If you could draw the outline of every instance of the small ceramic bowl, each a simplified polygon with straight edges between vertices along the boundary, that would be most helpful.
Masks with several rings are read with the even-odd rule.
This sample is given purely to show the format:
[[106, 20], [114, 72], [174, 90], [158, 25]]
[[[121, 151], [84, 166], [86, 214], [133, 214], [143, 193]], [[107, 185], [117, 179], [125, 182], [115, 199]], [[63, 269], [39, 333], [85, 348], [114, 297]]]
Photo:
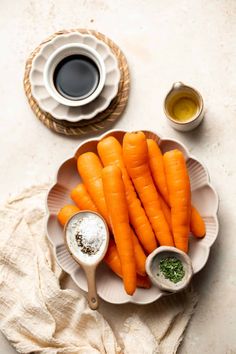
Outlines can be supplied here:
[[[188, 255], [180, 250], [174, 247], [162, 246], [153, 251], [147, 258], [146, 263], [146, 271], [149, 276], [152, 283], [164, 291], [171, 292], [177, 292], [182, 290], [187, 287], [192, 277], [193, 273], [192, 264], [190, 259]], [[185, 273], [183, 277], [179, 282], [175, 283], [166, 278], [163, 274], [160, 269], [160, 264], [161, 260], [168, 257], [174, 257], [181, 261]]]
[[[47, 90], [50, 95], [58, 102], [64, 105], [69, 106], [76, 107], [85, 105], [95, 100], [101, 92], [104, 86], [106, 76], [106, 72], [104, 62], [102, 58], [97, 51], [87, 45], [80, 43], [75, 43], [73, 44], [67, 44], [58, 48], [55, 52], [52, 53], [47, 62], [44, 69], [44, 83]], [[87, 97], [78, 100], [74, 100], [67, 98], [63, 96], [57, 91], [55, 87], [53, 78], [55, 70], [58, 64], [64, 59], [73, 55], [82, 55], [92, 60], [96, 65], [99, 71], [99, 82], [94, 92]]]

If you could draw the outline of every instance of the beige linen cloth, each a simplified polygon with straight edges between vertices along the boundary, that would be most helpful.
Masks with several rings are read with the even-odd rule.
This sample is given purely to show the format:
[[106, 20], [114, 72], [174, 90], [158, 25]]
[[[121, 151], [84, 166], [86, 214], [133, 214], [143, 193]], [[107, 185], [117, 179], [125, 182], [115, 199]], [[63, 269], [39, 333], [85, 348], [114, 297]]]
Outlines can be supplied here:
[[122, 353], [127, 354], [171, 354], [176, 352], [197, 301], [195, 293], [190, 289], [184, 293], [163, 298], [153, 304], [142, 306], [128, 304], [124, 305], [113, 305], [102, 301], [98, 312], [89, 309], [85, 297], [75, 285], [74, 289], [62, 287], [60, 280], [63, 274], [56, 263], [51, 246], [46, 238], [45, 227], [45, 198], [48, 185], [40, 185], [27, 190], [20, 195], [10, 200], [0, 211], [0, 329], [19, 353], [74, 354]]

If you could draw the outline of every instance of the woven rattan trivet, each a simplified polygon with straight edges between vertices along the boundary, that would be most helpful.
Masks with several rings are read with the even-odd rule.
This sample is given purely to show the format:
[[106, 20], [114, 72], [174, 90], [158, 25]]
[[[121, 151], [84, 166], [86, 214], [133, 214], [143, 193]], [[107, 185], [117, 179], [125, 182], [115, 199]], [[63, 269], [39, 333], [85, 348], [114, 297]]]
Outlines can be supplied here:
[[[55, 33], [40, 44], [31, 54], [26, 63], [24, 78], [24, 89], [30, 105], [37, 118], [50, 129], [61, 134], [79, 136], [100, 131], [108, 127], [117, 120], [122, 113], [128, 101], [130, 81], [129, 80], [129, 72], [126, 58], [117, 45], [110, 39], [103, 34], [94, 30], [80, 29], [73, 29], [71, 30], [63, 30]], [[29, 79], [29, 76], [33, 59], [43, 45], [51, 40], [56, 36], [58, 36], [72, 32], [79, 32], [85, 34], [90, 34], [95, 36], [107, 44], [110, 48], [118, 60], [121, 75], [118, 93], [106, 110], [89, 120], [82, 120], [77, 123], [73, 123], [56, 119], [48, 113], [41, 110], [31, 93], [31, 87]]]

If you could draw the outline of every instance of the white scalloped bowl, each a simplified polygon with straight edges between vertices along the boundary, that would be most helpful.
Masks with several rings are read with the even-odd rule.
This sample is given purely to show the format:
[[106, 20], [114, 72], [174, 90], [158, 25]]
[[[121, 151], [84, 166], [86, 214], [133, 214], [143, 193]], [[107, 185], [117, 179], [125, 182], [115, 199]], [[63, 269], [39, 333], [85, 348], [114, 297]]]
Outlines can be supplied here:
[[[80, 177], [77, 172], [76, 161], [79, 155], [85, 152], [90, 151], [97, 152], [97, 144], [101, 138], [111, 135], [113, 135], [121, 142], [126, 131], [112, 130], [95, 139], [90, 139], [79, 145], [73, 156], [62, 163], [57, 173], [56, 182], [48, 192], [47, 201], [48, 214], [47, 227], [47, 231], [48, 237], [54, 247], [57, 261], [61, 268], [71, 276], [74, 281], [82, 290], [87, 291], [87, 286], [85, 277], [81, 269], [71, 256], [68, 251], [64, 242], [63, 231], [57, 220], [57, 212], [66, 204], [71, 203], [70, 196], [70, 192], [73, 187], [81, 181]], [[192, 262], [193, 272], [195, 274], [203, 268], [207, 261], [209, 256], [210, 248], [217, 238], [219, 226], [217, 217], [218, 205], [218, 197], [216, 191], [210, 183], [208, 174], [206, 169], [195, 157], [191, 156], [186, 147], [177, 140], [169, 139], [163, 139], [156, 134], [150, 131], [144, 131], [147, 137], [156, 140], [163, 152], [176, 148], [182, 151], [185, 157], [190, 177], [193, 204], [198, 208], [206, 224], [206, 236], [202, 239], [197, 239], [190, 235], [189, 256]], [[154, 286], [149, 289], [142, 289], [138, 288], [133, 296], [130, 296], [125, 293], [122, 282], [105, 264], [101, 264], [98, 269], [97, 274], [97, 281], [98, 293], [101, 298], [106, 301], [115, 304], [131, 303], [140, 304], [149, 304], [167, 294]]]
[[[55, 118], [59, 120], [66, 120], [70, 122], [77, 122], [81, 120], [94, 118], [99, 113], [105, 110], [118, 93], [120, 78], [120, 72], [117, 59], [108, 46], [102, 41], [91, 35], [76, 33], [70, 33], [68, 34], [60, 35], [45, 44], [36, 55], [33, 60], [29, 78], [30, 79], [32, 94], [35, 99], [42, 110], [51, 114]], [[73, 44], [83, 44], [90, 47], [97, 52], [104, 62], [105, 70], [105, 82], [102, 90], [98, 97], [91, 102], [83, 106], [71, 107], [60, 103], [51, 96], [45, 86], [44, 75], [44, 70], [47, 63], [52, 54], [61, 47], [69, 44], [73, 46]]]

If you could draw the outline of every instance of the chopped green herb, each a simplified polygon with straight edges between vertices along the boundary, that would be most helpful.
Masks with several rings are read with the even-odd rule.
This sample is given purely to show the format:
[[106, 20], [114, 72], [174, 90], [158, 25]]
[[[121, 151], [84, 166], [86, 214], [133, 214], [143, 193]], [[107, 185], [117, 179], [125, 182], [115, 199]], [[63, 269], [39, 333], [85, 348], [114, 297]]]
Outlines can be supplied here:
[[164, 277], [168, 279], [174, 283], [176, 283], [182, 280], [185, 274], [185, 273], [182, 262], [178, 259], [175, 257], [167, 257], [160, 260], [160, 271], [163, 273]]

